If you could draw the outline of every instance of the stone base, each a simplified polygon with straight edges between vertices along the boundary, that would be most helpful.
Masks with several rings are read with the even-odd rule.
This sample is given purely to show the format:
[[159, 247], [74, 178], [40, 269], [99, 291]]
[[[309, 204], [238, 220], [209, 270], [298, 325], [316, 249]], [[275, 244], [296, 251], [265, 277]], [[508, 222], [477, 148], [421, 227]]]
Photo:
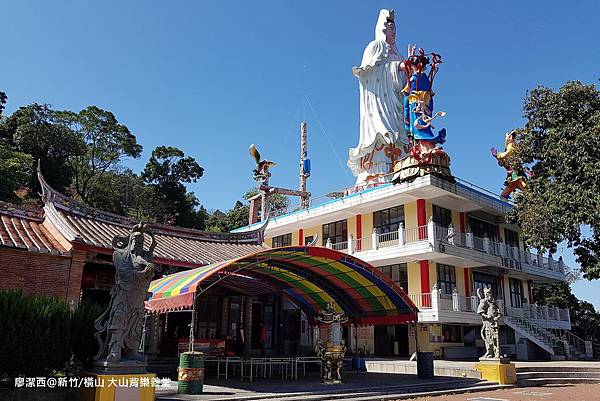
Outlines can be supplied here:
[[481, 373], [481, 378], [485, 380], [496, 382], [500, 384], [514, 384], [517, 382], [516, 369], [514, 363], [510, 363], [507, 358], [502, 358], [498, 359], [479, 359], [481, 361], [475, 364], [475, 369]]
[[94, 361], [93, 373], [100, 374], [143, 374], [147, 373], [146, 369], [147, 365], [147, 361], [133, 360], [123, 360], [120, 362], [109, 362], [105, 360]]
[[427, 155], [419, 160], [410, 155], [399, 161], [394, 166], [394, 174], [392, 180], [394, 184], [413, 181], [415, 178], [431, 174], [439, 177], [453, 183], [455, 180], [450, 171], [450, 157], [444, 152]]
[[124, 374], [120, 375], [114, 374], [100, 374], [92, 373], [87, 376], [92, 377], [98, 385], [94, 387], [82, 389], [82, 401], [154, 401], [155, 397], [155, 381], [156, 375], [151, 373], [139, 374]]

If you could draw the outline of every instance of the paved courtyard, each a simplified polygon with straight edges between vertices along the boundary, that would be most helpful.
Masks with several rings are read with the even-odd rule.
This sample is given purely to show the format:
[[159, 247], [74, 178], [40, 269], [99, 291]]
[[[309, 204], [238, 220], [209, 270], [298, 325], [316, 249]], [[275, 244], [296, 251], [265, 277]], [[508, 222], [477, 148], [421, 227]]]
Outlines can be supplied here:
[[422, 380], [413, 375], [366, 373], [348, 373], [344, 377], [344, 383], [337, 385], [328, 385], [320, 383], [318, 377], [311, 376], [295, 381], [283, 381], [279, 379], [267, 380], [258, 380], [251, 382], [235, 380], [223, 380], [207, 379], [203, 395], [177, 395], [177, 385], [174, 381], [168, 387], [162, 386], [157, 387], [157, 400], [276, 400], [280, 399], [288, 401], [307, 400], [343, 399], [380, 397], [388, 399], [392, 394], [405, 395], [435, 390], [439, 391], [464, 388], [486, 386], [497, 388], [475, 379], [448, 377], [439, 377], [429, 380]]
[[600, 384], [577, 384], [575, 385], [532, 387], [519, 387], [507, 388], [498, 390], [473, 393], [457, 394], [434, 396], [427, 396], [416, 398], [409, 398], [410, 400], [421, 401], [562, 401], [566, 400], [573, 401], [595, 401], [600, 400]]

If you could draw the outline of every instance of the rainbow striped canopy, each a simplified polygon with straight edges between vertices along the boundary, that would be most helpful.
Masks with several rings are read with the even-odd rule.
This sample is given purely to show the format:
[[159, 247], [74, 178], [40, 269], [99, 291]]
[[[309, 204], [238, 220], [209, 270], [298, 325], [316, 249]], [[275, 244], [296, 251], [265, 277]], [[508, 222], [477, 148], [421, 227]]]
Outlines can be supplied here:
[[191, 307], [195, 294], [203, 292], [209, 287], [217, 283], [248, 295], [278, 292], [292, 300], [312, 318], [330, 302], [337, 311], [344, 311], [356, 324], [397, 324], [416, 320], [416, 308], [400, 287], [377, 269], [363, 261], [347, 254], [326, 248], [309, 246], [290, 246], [265, 250], [236, 259], [212, 264], [166, 276], [151, 283], [149, 291], [152, 295], [146, 306], [149, 311], [158, 313]]

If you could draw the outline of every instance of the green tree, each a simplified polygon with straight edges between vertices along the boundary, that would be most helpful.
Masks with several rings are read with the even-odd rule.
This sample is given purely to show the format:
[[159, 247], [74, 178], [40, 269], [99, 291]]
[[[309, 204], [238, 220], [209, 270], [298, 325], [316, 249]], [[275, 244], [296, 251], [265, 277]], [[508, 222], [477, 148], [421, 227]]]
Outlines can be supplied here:
[[137, 158], [141, 155], [142, 149], [136, 138], [125, 125], [119, 123], [113, 113], [94, 106], [90, 106], [78, 113], [64, 111], [57, 113], [61, 125], [79, 134], [85, 145], [85, 152], [70, 157], [70, 163], [74, 172], [73, 185], [78, 196], [84, 201], [93, 204], [90, 200], [91, 189], [98, 186], [98, 182], [107, 171], [114, 170], [126, 157]]
[[1, 115], [4, 109], [8, 98], [7, 97], [6, 93], [2, 91], [0, 91], [0, 115]]
[[176, 224], [185, 227], [200, 228], [199, 214], [195, 207], [199, 206], [199, 202], [193, 192], [188, 192], [184, 184], [195, 182], [202, 177], [204, 170], [192, 156], [185, 156], [184, 152], [175, 147], [159, 146], [153, 150], [152, 154], [141, 175], [145, 182], [154, 188], [161, 202], [162, 216], [163, 222]]
[[8, 146], [0, 144], [0, 200], [16, 203], [20, 201], [14, 191], [27, 185], [31, 176], [32, 159], [31, 155], [25, 153], [14, 151]]
[[7, 146], [11, 147], [14, 151], [30, 155], [30, 159], [28, 168], [29, 174], [26, 185], [30, 188], [33, 195], [39, 193], [39, 185], [36, 173], [36, 165], [39, 161], [45, 176], [50, 185], [62, 191], [70, 185], [73, 172], [68, 163], [71, 157], [83, 154], [85, 150], [83, 142], [78, 134], [57, 122], [57, 112], [53, 110], [47, 105], [42, 105], [34, 103], [20, 108], [8, 117], [1, 120], [0, 125], [0, 140]]
[[558, 307], [564, 309], [569, 309], [572, 328], [571, 331], [581, 338], [588, 340], [600, 341], [600, 315], [590, 303], [578, 299], [572, 292], [569, 282], [559, 282], [536, 285], [533, 290], [534, 301], [542, 305], [547, 305], [551, 307]]
[[508, 218], [519, 223], [523, 230], [524, 239], [534, 248], [556, 252], [557, 244], [564, 241], [573, 248], [585, 279], [600, 279], [600, 179], [600, 105], [600, 93], [594, 85], [586, 85], [580, 82], [569, 82], [557, 91], [544, 87], [538, 87], [528, 92], [524, 104], [525, 129], [517, 136], [517, 162], [531, 166], [533, 176], [528, 182], [528, 189], [515, 196], [516, 206]]

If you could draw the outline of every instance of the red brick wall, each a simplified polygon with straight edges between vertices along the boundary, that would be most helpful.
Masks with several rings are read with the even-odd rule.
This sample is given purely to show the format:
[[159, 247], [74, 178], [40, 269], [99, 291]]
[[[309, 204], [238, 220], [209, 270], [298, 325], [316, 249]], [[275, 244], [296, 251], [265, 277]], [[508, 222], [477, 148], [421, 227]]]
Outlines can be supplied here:
[[23, 289], [26, 293], [39, 295], [54, 296], [62, 299], [79, 301], [82, 270], [86, 252], [75, 251], [72, 257], [65, 257], [0, 247], [0, 289]]

